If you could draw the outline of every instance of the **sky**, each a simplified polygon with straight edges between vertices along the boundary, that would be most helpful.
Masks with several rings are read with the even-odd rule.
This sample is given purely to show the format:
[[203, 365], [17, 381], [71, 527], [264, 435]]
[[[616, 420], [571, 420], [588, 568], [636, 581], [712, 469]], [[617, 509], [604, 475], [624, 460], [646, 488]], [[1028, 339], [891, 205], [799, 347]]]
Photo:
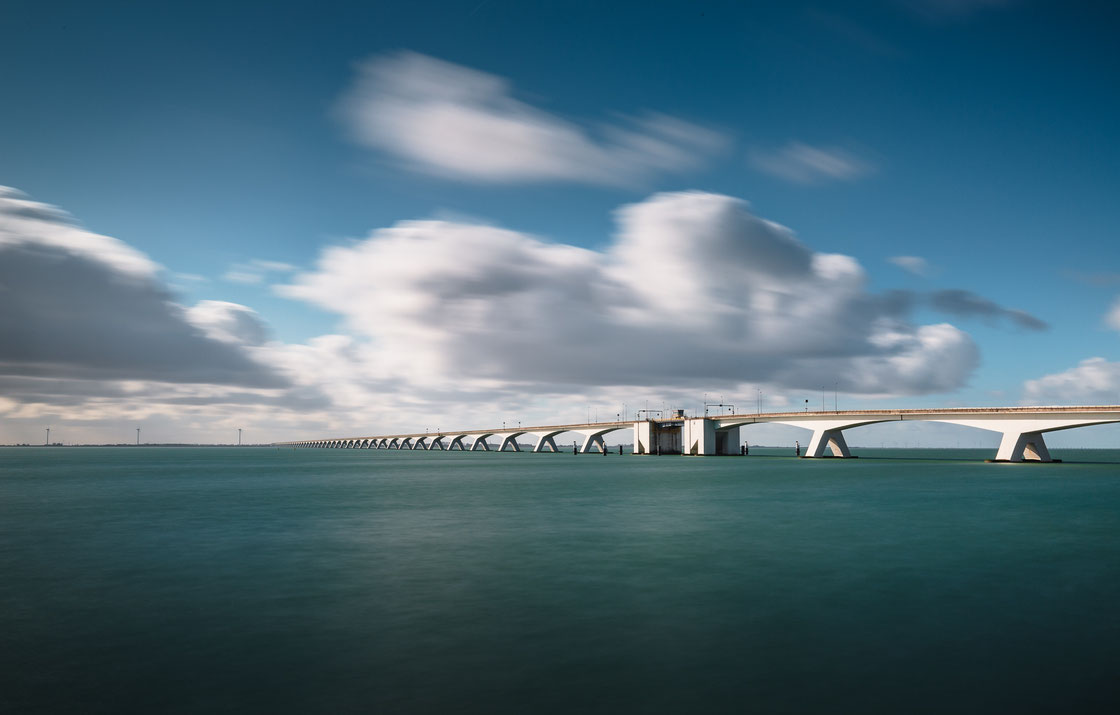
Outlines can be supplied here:
[[[0, 443], [56, 441], [105, 442], [182, 442], [251, 442], [609, 419], [649, 407], [701, 410], [705, 401], [735, 404], [737, 411], [1120, 403], [1120, 94], [1120, 12], [1110, 3], [1009, 0], [868, 0], [864, 2], [514, 2], [506, 0], [391, 3], [37, 3], [8, 3], [0, 47], [5, 76], [0, 116], [0, 425]], [[848, 437], [852, 444], [987, 445], [998, 437], [947, 425], [861, 427]], [[1054, 436], [1052, 445], [1109, 446], [1120, 430], [1098, 426]], [[746, 438], [792, 444], [793, 428], [758, 428]]]

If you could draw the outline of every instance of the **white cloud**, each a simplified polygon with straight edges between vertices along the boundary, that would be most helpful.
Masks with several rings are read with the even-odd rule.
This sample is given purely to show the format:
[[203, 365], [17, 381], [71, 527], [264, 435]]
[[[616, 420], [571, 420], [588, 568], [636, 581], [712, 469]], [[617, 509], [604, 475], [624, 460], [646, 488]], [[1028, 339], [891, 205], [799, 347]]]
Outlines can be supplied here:
[[797, 141], [791, 141], [783, 147], [773, 150], [754, 150], [750, 156], [750, 162], [758, 170], [789, 182], [806, 185], [830, 181], [849, 181], [864, 177], [874, 172], [876, 167], [852, 152], [838, 147], [816, 147]]
[[204, 331], [208, 337], [225, 342], [247, 345], [259, 345], [265, 342], [268, 336], [268, 329], [257, 313], [249, 307], [231, 302], [208, 300], [203, 300], [186, 311], [186, 317], [189, 322]]
[[51, 242], [58, 212], [38, 210], [38, 223], [7, 234], [0, 259], [0, 441], [36, 440], [45, 421], [66, 441], [124, 441], [138, 425], [150, 441], [232, 441], [241, 426], [258, 441], [319, 435], [487, 426], [507, 420], [579, 422], [589, 410], [603, 417], [642, 406], [697, 408], [702, 390], [719, 389], [732, 401], [755, 404], [757, 388], [764, 390], [764, 407], [836, 382], [841, 393], [867, 396], [944, 392], [964, 384], [978, 359], [970, 337], [950, 325], [913, 326], [904, 321], [896, 300], [866, 292], [864, 271], [852, 257], [814, 252], [785, 228], [751, 214], [745, 202], [723, 196], [694, 192], [659, 195], [617, 211], [619, 230], [603, 251], [587, 250], [492, 226], [453, 221], [410, 221], [375, 231], [365, 240], [324, 250], [315, 270], [296, 276], [283, 292], [342, 314], [350, 334], [323, 335], [298, 345], [269, 340], [263, 319], [247, 306], [215, 300], [179, 307], [152, 272], [130, 273], [124, 268], [151, 265], [143, 255], [115, 240], [70, 234], [68, 243]]
[[1028, 404], [1120, 404], [1120, 362], [1110, 362], [1102, 357], [1093, 357], [1080, 362], [1078, 366], [1062, 372], [1027, 381], [1024, 386], [1024, 402]]
[[0, 186], [0, 249], [30, 246], [52, 249], [87, 260], [134, 278], [150, 278], [156, 275], [161, 267], [143, 254], [117, 239], [93, 233], [79, 226], [69, 214], [59, 208], [32, 200], [16, 189]]
[[916, 276], [924, 276], [928, 275], [929, 269], [929, 263], [925, 258], [918, 256], [894, 256], [887, 259], [892, 264]]
[[658, 195], [618, 211], [619, 233], [603, 252], [557, 244], [506, 229], [445, 221], [411, 221], [375, 231], [366, 240], [325, 250], [314, 272], [303, 274], [280, 292], [344, 315], [350, 329], [378, 346], [378, 374], [397, 376], [416, 385], [486, 385], [532, 393], [623, 385], [656, 385], [670, 388], [701, 384], [769, 383], [790, 388], [817, 388], [823, 379], [840, 381], [840, 389], [867, 394], [909, 394], [950, 390], [962, 385], [977, 362], [977, 350], [967, 335], [949, 325], [915, 327], [900, 320], [890, 301], [866, 292], [864, 270], [851, 257], [813, 252], [785, 228], [749, 213], [746, 203], [726, 196], [694, 192]]
[[232, 345], [211, 339], [187, 320], [187, 315], [158, 278], [158, 265], [121, 241], [84, 230], [60, 209], [31, 201], [11, 190], [0, 191], [0, 336], [0, 378], [7, 378], [10, 385], [43, 378], [89, 381], [88, 389], [97, 391], [102, 383], [125, 380], [230, 385], [261, 388], [283, 386], [283, 379]]
[[492, 182], [541, 181], [569, 181], [611, 185], [630, 185], [652, 174], [691, 169], [727, 143], [721, 134], [659, 113], [607, 125], [594, 132], [513, 98], [509, 82], [500, 77], [414, 53], [406, 52], [365, 61], [358, 68], [358, 76], [341, 103], [341, 113], [354, 139], [365, 146], [394, 155], [416, 170], [452, 178]]
[[1113, 303], [1106, 315], [1104, 319], [1105, 323], [1109, 328], [1120, 331], [1120, 296]]

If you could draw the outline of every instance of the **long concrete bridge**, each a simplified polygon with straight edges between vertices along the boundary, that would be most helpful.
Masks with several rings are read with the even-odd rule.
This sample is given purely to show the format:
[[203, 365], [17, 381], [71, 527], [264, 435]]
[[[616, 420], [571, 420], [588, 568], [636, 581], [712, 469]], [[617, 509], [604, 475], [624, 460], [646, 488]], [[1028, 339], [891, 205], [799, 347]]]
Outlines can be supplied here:
[[753, 424], [780, 424], [803, 428], [813, 432], [803, 457], [853, 457], [843, 434], [846, 430], [870, 424], [898, 421], [915, 421], [949, 423], [1001, 433], [1002, 438], [994, 461], [1053, 461], [1043, 437], [1044, 433], [1086, 426], [1120, 422], [1120, 406], [1083, 406], [1075, 407], [1010, 407], [759, 413], [689, 417], [682, 414], [668, 418], [478, 430], [336, 438], [277, 443], [290, 446], [324, 448], [490, 451], [490, 439], [498, 443], [497, 451], [522, 451], [517, 440], [523, 436], [534, 440], [533, 452], [558, 451], [556, 437], [568, 432], [582, 439], [581, 452], [606, 451], [604, 435], [621, 430], [633, 430], [633, 454], [681, 454], [693, 456], [740, 454], [741, 431]]

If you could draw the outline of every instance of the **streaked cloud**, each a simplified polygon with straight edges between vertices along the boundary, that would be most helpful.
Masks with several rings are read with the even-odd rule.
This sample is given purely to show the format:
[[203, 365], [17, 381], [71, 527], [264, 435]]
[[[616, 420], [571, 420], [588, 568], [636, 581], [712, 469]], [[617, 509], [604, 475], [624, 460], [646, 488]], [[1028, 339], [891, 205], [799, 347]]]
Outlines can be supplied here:
[[1094, 357], [1081, 361], [1076, 367], [1037, 379], [1027, 381], [1024, 385], [1024, 402], [1028, 404], [1078, 404], [1083, 405], [1120, 403], [1120, 362], [1111, 362], [1102, 357]]
[[102, 381], [120, 380], [235, 385], [246, 387], [280, 387], [286, 382], [277, 374], [230, 344], [209, 338], [189, 321], [187, 314], [174, 300], [157, 275], [158, 266], [144, 255], [118, 240], [86, 231], [60, 209], [32, 201], [11, 189], [0, 191], [0, 332], [0, 376]]
[[1109, 328], [1120, 331], [1120, 297], [1117, 297], [1104, 317], [1104, 322]]
[[791, 141], [782, 147], [770, 150], [760, 149], [753, 150], [749, 156], [750, 164], [758, 170], [786, 181], [797, 184], [808, 185], [832, 181], [851, 181], [873, 174], [876, 168], [871, 162], [858, 156], [852, 151], [838, 147], [817, 147], [798, 141]]
[[654, 113], [587, 127], [536, 108], [514, 97], [510, 83], [501, 77], [412, 52], [401, 53], [369, 59], [358, 66], [357, 77], [340, 104], [341, 115], [353, 140], [365, 146], [395, 157], [414, 170], [455, 179], [493, 183], [528, 181], [562, 181], [609, 185], [632, 185], [656, 174], [694, 169], [728, 142], [721, 133], [672, 117]]
[[224, 342], [246, 345], [262, 345], [268, 338], [268, 327], [256, 312], [247, 306], [225, 301], [203, 300], [185, 312], [188, 321], [205, 332], [210, 338]]
[[209, 283], [210, 279], [204, 276], [196, 274], [176, 272], [172, 274], [172, 278], [177, 281], [189, 283]]
[[928, 262], [925, 258], [918, 256], [894, 256], [887, 259], [888, 262], [914, 275], [922, 277], [927, 276], [930, 270], [930, 266]]
[[51, 205], [35, 201], [16, 189], [0, 185], [0, 249], [31, 248], [64, 254], [99, 265], [106, 270], [134, 278], [153, 278], [161, 267], [143, 254], [117, 239], [91, 232], [81, 227], [68, 213]]
[[930, 303], [936, 309], [957, 317], [968, 318], [979, 318], [994, 322], [1005, 320], [1018, 327], [1029, 330], [1040, 331], [1049, 329], [1048, 323], [1022, 310], [1006, 308], [988, 299], [966, 290], [954, 289], [934, 292], [930, 296]]
[[296, 270], [296, 266], [288, 263], [259, 259], [254, 259], [246, 263], [235, 264], [223, 274], [222, 279], [229, 282], [251, 285], [263, 283], [269, 273], [289, 273]]

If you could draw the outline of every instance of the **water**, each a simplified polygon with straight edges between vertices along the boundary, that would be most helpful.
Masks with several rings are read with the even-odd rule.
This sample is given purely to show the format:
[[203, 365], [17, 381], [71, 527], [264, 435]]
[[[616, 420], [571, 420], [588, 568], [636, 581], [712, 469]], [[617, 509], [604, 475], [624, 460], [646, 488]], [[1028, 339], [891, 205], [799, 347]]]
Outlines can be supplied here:
[[796, 460], [784, 456], [704, 458], [267, 449], [27, 448], [0, 450], [0, 712], [745, 712], [1116, 712], [1120, 699], [1120, 451], [1067, 451], [1061, 465], [983, 464], [990, 451], [859, 450], [860, 460]]

